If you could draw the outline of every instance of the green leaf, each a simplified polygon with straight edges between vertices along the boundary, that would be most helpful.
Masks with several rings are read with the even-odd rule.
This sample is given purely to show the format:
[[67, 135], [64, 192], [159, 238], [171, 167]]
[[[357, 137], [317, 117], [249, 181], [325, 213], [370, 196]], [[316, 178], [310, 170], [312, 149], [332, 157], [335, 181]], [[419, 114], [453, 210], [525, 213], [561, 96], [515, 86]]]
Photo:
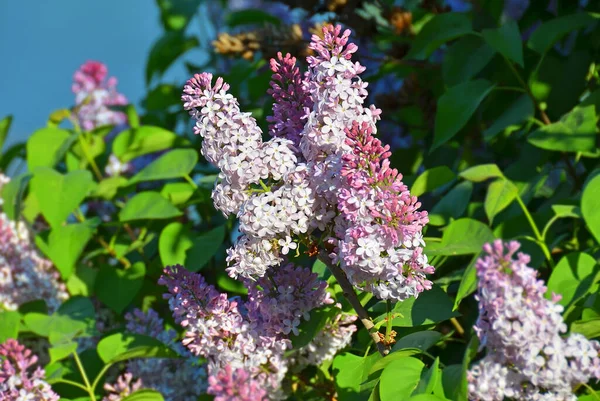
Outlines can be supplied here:
[[596, 260], [587, 253], [573, 252], [563, 257], [553, 270], [547, 283], [547, 287], [546, 298], [551, 299], [554, 292], [562, 295], [562, 299], [557, 302], [565, 307], [571, 303], [582, 297], [587, 293], [594, 282], [598, 271]]
[[116, 194], [119, 188], [126, 186], [128, 182], [127, 178], [120, 176], [112, 176], [104, 179], [97, 185], [92, 194], [92, 195], [96, 197], [100, 197], [106, 200], [112, 200]]
[[492, 232], [488, 226], [476, 220], [469, 218], [461, 218], [453, 222], [444, 230], [441, 245], [434, 250], [424, 250], [428, 256], [439, 255], [462, 255], [479, 253], [485, 243], [492, 242], [495, 238]]
[[76, 269], [75, 274], [71, 275], [66, 283], [68, 292], [72, 295], [92, 296], [94, 291], [94, 286], [98, 270], [85, 264], [80, 264]]
[[159, 251], [161, 259], [163, 265], [173, 265], [178, 264], [186, 266], [187, 269], [194, 272], [200, 270], [216, 253], [220, 247], [224, 239], [225, 233], [225, 226], [219, 226], [209, 231], [197, 236], [190, 232], [188, 228], [179, 222], [173, 222], [164, 228], [159, 239]]
[[192, 247], [186, 250], [186, 261], [188, 260], [191, 262], [186, 262], [188, 266], [186, 266], [188, 270], [195, 272], [198, 271], [216, 254], [224, 240], [225, 234], [225, 226], [221, 225], [196, 237], [193, 241]]
[[71, 135], [69, 131], [55, 127], [46, 127], [34, 132], [27, 142], [26, 146], [27, 162], [29, 171], [33, 171], [37, 167], [52, 167], [57, 163], [63, 144], [70, 142]]
[[461, 301], [476, 291], [477, 287], [477, 277], [475, 265], [479, 256], [478, 252], [473, 258], [463, 274], [459, 286], [455, 300], [453, 309], [456, 310], [458, 307]]
[[129, 199], [123, 208], [119, 213], [119, 220], [123, 222], [135, 220], [152, 219], [165, 219], [179, 216], [183, 214], [166, 199], [157, 192], [149, 191], [136, 194], [133, 198]]
[[558, 122], [544, 126], [529, 135], [528, 141], [535, 146], [543, 149], [564, 152], [593, 152], [596, 148], [596, 139], [598, 131], [596, 124], [597, 120], [595, 109], [593, 105], [581, 107], [576, 107], [570, 112], [564, 115]]
[[428, 330], [424, 331], [420, 331], [409, 334], [399, 339], [393, 346], [392, 351], [395, 351], [410, 348], [414, 349], [418, 349], [422, 351], [426, 351], [438, 342], [442, 338], [442, 334], [436, 331]]
[[506, 58], [515, 62], [522, 67], [524, 66], [523, 57], [523, 51], [520, 31], [517, 22], [513, 20], [509, 20], [496, 29], [484, 29], [482, 32], [483, 37], [488, 44]]
[[600, 243], [600, 207], [598, 207], [598, 201], [600, 198], [600, 173], [588, 182], [583, 191], [581, 202], [581, 212], [585, 222], [589, 230], [594, 236], [597, 242]]
[[447, 86], [451, 87], [469, 80], [481, 71], [493, 58], [495, 51], [479, 37], [469, 35], [462, 38], [448, 48], [443, 60], [442, 67], [443, 79]]
[[551, 19], [545, 22], [533, 32], [528, 41], [527, 44], [529, 48], [541, 54], [546, 52], [558, 41], [565, 35], [570, 32], [587, 26], [596, 20], [590, 15], [583, 13], [579, 13]]
[[411, 50], [406, 56], [407, 59], [426, 59], [438, 48], [443, 44], [449, 41], [469, 33], [472, 31], [471, 22], [469, 18], [463, 13], [443, 13], [436, 15], [424, 25], [412, 44]]
[[134, 176], [129, 183], [135, 183], [143, 181], [150, 181], [167, 179], [184, 177], [191, 172], [198, 161], [198, 152], [192, 149], [175, 149], [166, 153], [151, 163]]
[[411, 188], [411, 195], [418, 197], [439, 187], [452, 181], [457, 176], [446, 166], [439, 166], [427, 170], [420, 175], [413, 184]]
[[0, 311], [0, 344], [4, 343], [8, 339], [17, 339], [20, 327], [20, 323], [21, 317], [19, 313], [15, 311]]
[[123, 312], [136, 296], [142, 287], [144, 278], [146, 272], [146, 268], [143, 262], [137, 262], [127, 269], [122, 269], [117, 267], [105, 266], [100, 269], [97, 275], [95, 283], [95, 289], [97, 297], [105, 304], [119, 314]]
[[381, 359], [381, 355], [376, 352], [368, 356], [363, 357], [352, 354], [347, 351], [336, 356], [333, 361], [332, 366], [333, 377], [335, 381], [335, 385], [338, 395], [339, 401], [364, 401], [368, 396], [371, 390], [361, 391], [361, 384], [368, 378], [370, 369], [377, 361]]
[[24, 317], [24, 321], [28, 329], [41, 336], [46, 337], [52, 336], [53, 343], [60, 343], [81, 335], [90, 335], [94, 329], [95, 321], [95, 312], [93, 304], [89, 298], [81, 297], [72, 297], [60, 306], [56, 312], [50, 316], [36, 312], [29, 313]]
[[242, 25], [251, 24], [271, 24], [277, 26], [281, 23], [280, 19], [260, 9], [254, 8], [249, 8], [229, 13], [226, 18], [226, 24], [230, 27], [234, 27]]
[[563, 218], [581, 218], [582, 216], [581, 211], [579, 207], [574, 205], [552, 205], [551, 207], [554, 212], [556, 217]]
[[434, 132], [434, 141], [431, 149], [432, 151], [448, 141], [458, 133], [465, 125], [474, 113], [479, 105], [495, 85], [488, 81], [479, 78], [478, 80], [465, 82], [455, 86], [446, 91], [438, 100]]
[[161, 127], [146, 125], [135, 128], [131, 128], [120, 133], [115, 139], [112, 146], [113, 153], [123, 162], [127, 162], [137, 157], [147, 154], [187, 144], [188, 141], [179, 137], [174, 133]]
[[459, 173], [459, 175], [462, 178], [472, 182], [482, 182], [488, 179], [493, 178], [499, 178], [504, 177], [502, 173], [496, 164], [484, 164], [476, 166], [467, 169]]
[[130, 395], [123, 398], [122, 401], [165, 401], [161, 393], [157, 391], [148, 389], [142, 389], [135, 392]]
[[77, 343], [73, 341], [68, 341], [54, 345], [49, 348], [50, 363], [54, 363], [58, 361], [62, 360], [68, 357], [77, 350]]
[[518, 189], [510, 180], [501, 178], [494, 181], [490, 184], [487, 193], [484, 204], [484, 208], [487, 216], [491, 225], [495, 216], [511, 204], [518, 194]]
[[[407, 399], [410, 401], [448, 401], [448, 399], [432, 394], [419, 394]], [[438, 371], [439, 373], [439, 368]]]
[[195, 37], [185, 36], [184, 31], [168, 31], [154, 43], [150, 51], [147, 62], [145, 75], [146, 81], [146, 85], [149, 85], [152, 80], [155, 76], [161, 77], [167, 70], [178, 58], [191, 49], [198, 46], [200, 41]]
[[167, 183], [161, 190], [161, 195], [170, 201], [172, 204], [177, 206], [183, 204], [189, 200], [193, 196], [196, 189], [186, 182], [179, 182], [175, 183]]
[[157, 339], [145, 335], [130, 333], [115, 333], [104, 338], [99, 342], [96, 349], [102, 361], [106, 364], [110, 364], [135, 358], [176, 358], [177, 354]]
[[41, 212], [52, 228], [59, 227], [67, 218], [81, 203], [93, 188], [94, 182], [91, 173], [86, 170], [79, 170], [63, 175], [50, 168], [38, 168], [34, 173], [32, 181], [32, 191], [39, 200], [43, 200], [39, 205]]
[[431, 210], [429, 214], [429, 224], [437, 226], [447, 225], [451, 218], [452, 219], [456, 219], [463, 215], [471, 198], [473, 187], [473, 183], [466, 181], [458, 184], [443, 197]]
[[582, 395], [581, 395], [576, 399], [579, 401], [598, 401], [600, 398], [600, 391], [594, 391], [588, 394]]
[[387, 366], [381, 374], [380, 383], [380, 394], [382, 401], [401, 401], [408, 400], [413, 392], [417, 387], [421, 378], [421, 373], [425, 366], [421, 361], [416, 358], [407, 357], [394, 361]]
[[337, 315], [340, 311], [338, 308], [330, 306], [326, 306], [314, 309], [310, 313], [310, 319], [302, 321], [298, 327], [299, 333], [298, 335], [294, 335], [290, 334], [292, 345], [294, 349], [298, 349], [307, 345], [313, 340], [316, 335], [320, 333], [330, 319]]
[[3, 147], [12, 123], [12, 119], [13, 119], [12, 115], [10, 115], [0, 120], [0, 152]]
[[[423, 292], [417, 299], [411, 298], [396, 304], [393, 310], [393, 318], [392, 322], [393, 326], [402, 327], [413, 327], [441, 322], [460, 315], [453, 310], [453, 302], [443, 290], [435, 284], [432, 289]], [[379, 325], [384, 323], [385, 314], [377, 319]]]
[[161, 21], [166, 30], [174, 30], [176, 31], [185, 29], [190, 21], [197, 12], [202, 0], [158, 0], [157, 3], [159, 7], [161, 15]]
[[11, 181], [4, 185], [1, 192], [3, 202], [2, 207], [8, 218], [14, 221], [19, 220], [21, 212], [23, 197], [28, 184], [32, 176], [30, 173], [23, 173], [11, 179]]
[[91, 238], [95, 230], [95, 221], [91, 220], [83, 223], [65, 225], [52, 229], [46, 241], [42, 236], [36, 236], [36, 244], [44, 254], [50, 258], [60, 272], [61, 276], [64, 280], [68, 279], [74, 272], [77, 261]]
[[186, 261], [186, 251], [193, 246], [193, 236], [188, 227], [179, 222], [173, 222], [163, 228], [159, 238], [159, 252], [161, 260], [163, 266], [176, 265], [185, 265]]
[[421, 354], [422, 350], [415, 348], [406, 348], [404, 349], [399, 349], [387, 355], [373, 364], [369, 372], [369, 375], [372, 375], [377, 372], [383, 370], [390, 364], [394, 361], [398, 360], [402, 360], [405, 358]]
[[583, 321], [577, 321], [573, 322], [571, 326], [570, 331], [575, 333], [579, 333], [583, 335], [589, 339], [600, 337], [600, 318], [594, 318], [589, 320]]
[[506, 128], [519, 125], [526, 121], [530, 118], [534, 116], [534, 106], [533, 102], [529, 96], [525, 94], [523, 94], [490, 125], [483, 133], [485, 139], [489, 140], [495, 137], [499, 133], [505, 130]]

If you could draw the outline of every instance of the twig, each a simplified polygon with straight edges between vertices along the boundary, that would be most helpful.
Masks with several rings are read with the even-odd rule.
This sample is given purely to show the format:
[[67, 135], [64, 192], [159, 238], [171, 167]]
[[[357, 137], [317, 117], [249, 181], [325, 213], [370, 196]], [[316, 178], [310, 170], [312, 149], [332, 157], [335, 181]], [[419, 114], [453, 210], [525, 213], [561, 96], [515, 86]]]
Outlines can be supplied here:
[[319, 254], [318, 259], [326, 265], [330, 270], [342, 289], [344, 297], [345, 297], [356, 312], [363, 325], [368, 331], [379, 352], [383, 356], [389, 355], [389, 350], [382, 341], [378, 331], [359, 300], [351, 284], [345, 274], [340, 267], [331, 263], [329, 256], [322, 250]]

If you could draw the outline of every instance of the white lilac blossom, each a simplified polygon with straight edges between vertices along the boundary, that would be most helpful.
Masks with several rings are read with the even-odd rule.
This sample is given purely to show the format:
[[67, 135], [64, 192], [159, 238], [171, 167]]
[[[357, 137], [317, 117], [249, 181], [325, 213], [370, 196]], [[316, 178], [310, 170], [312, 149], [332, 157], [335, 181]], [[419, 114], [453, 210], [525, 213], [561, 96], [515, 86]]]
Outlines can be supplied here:
[[381, 110], [364, 104], [367, 94], [367, 84], [358, 77], [366, 68], [351, 59], [358, 47], [349, 41], [350, 30], [341, 31], [341, 27], [325, 26], [322, 37], [313, 34], [310, 48], [317, 55], [308, 57], [309, 70], [302, 77], [293, 57], [280, 55], [270, 63], [274, 73], [269, 92], [275, 100], [274, 116], [269, 118], [271, 139], [263, 142], [261, 129], [249, 114], [241, 112], [237, 100], [228, 92], [229, 86], [219, 77], [213, 85], [210, 73], [197, 74], [185, 84], [182, 99], [185, 107], [196, 121], [194, 132], [203, 137], [202, 155], [221, 171], [213, 193], [214, 205], [226, 215], [235, 214], [239, 219], [241, 236], [227, 254], [229, 276], [256, 279], [282, 263], [285, 255], [312, 236], [327, 246], [333, 263], [338, 263], [356, 287], [372, 292], [381, 299], [402, 300], [416, 296], [433, 285], [425, 276], [434, 272], [423, 252], [422, 228], [428, 221], [427, 212], [418, 210], [421, 205], [402, 182], [402, 175], [390, 167], [389, 148], [374, 137]]
[[0, 401], [55, 401], [59, 400], [59, 396], [54, 392], [49, 384], [44, 380], [45, 374], [44, 370], [37, 364], [38, 360], [37, 356], [13, 339], [9, 339], [0, 345]]
[[[60, 276], [50, 261], [40, 256], [38, 250], [31, 242], [29, 231], [23, 221], [11, 221], [4, 212], [0, 212], [0, 309], [16, 310], [20, 305], [30, 301], [43, 299], [46, 303], [50, 312], [54, 312], [69, 296], [66, 290], [65, 284], [60, 281]], [[0, 173], [0, 194], [4, 185], [9, 182], [8, 178]]]
[[154, 310], [150, 309], [145, 313], [137, 309], [125, 315], [127, 331], [152, 337], [157, 339], [177, 353], [180, 358], [152, 358], [132, 359], [127, 362], [127, 372], [135, 378], [140, 379], [143, 384], [144, 388], [153, 389], [160, 392], [166, 401], [196, 401], [200, 395], [206, 391], [206, 373], [205, 369], [196, 357], [191, 354], [177, 339], [177, 334], [173, 329], [164, 329], [164, 322]]
[[567, 327], [561, 315], [563, 307], [556, 303], [561, 296], [554, 294], [551, 301], [544, 297], [547, 290], [543, 281], [536, 278], [536, 271], [528, 266], [530, 256], [517, 252], [521, 244], [514, 241], [505, 244], [498, 240], [491, 244], [486, 244], [484, 248], [486, 255], [477, 262], [479, 314], [475, 327], [482, 348], [486, 349], [486, 356], [474, 365], [468, 373], [470, 399], [474, 401], [502, 401], [506, 399], [529, 401], [547, 400], [560, 401], [574, 401], [578, 399], [573, 393], [574, 388], [592, 378], [600, 379], [600, 343], [588, 340], [580, 334], [574, 333], [565, 338]]

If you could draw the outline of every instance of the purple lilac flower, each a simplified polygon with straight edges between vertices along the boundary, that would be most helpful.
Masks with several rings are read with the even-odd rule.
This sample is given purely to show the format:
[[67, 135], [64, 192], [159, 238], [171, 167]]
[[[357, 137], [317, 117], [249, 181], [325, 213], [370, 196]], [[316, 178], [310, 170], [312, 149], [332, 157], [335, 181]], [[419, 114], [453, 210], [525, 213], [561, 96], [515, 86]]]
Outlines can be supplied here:
[[[244, 307], [234, 300], [228, 300], [226, 294], [219, 293], [212, 285], [208, 285], [201, 275], [188, 272], [181, 265], [166, 267], [158, 283], [167, 286], [169, 293], [165, 295], [169, 302], [175, 321], [183, 326], [186, 330], [183, 342], [194, 355], [206, 358], [210, 385], [209, 390], [216, 395], [219, 387], [216, 383], [223, 380], [223, 369], [234, 369], [237, 375], [241, 375], [240, 370], [244, 371], [261, 388], [267, 390], [270, 397], [277, 398], [281, 395], [280, 384], [288, 368], [282, 355], [291, 345], [288, 339], [269, 336], [258, 331], [241, 311]], [[227, 385], [223, 383], [224, 396], [228, 394]]]
[[108, 72], [107, 68], [103, 63], [95, 61], [88, 61], [77, 70], [74, 75], [74, 81], [72, 89], [76, 96], [76, 118], [83, 130], [89, 131], [100, 126], [109, 125], [118, 125], [123, 124], [128, 120], [124, 113], [112, 110], [108, 107], [128, 104], [124, 95], [118, 92], [116, 88], [117, 80], [114, 76], [107, 79]]
[[125, 373], [117, 378], [116, 382], [111, 384], [107, 382], [104, 386], [104, 390], [108, 393], [101, 401], [120, 401], [126, 398], [126, 397], [143, 388], [143, 384], [141, 379], [134, 380], [132, 373]]
[[[65, 284], [60, 281], [60, 276], [50, 261], [41, 257], [38, 251], [31, 242], [29, 231], [23, 222], [10, 220], [5, 213], [0, 213], [0, 309], [16, 310], [20, 305], [30, 301], [41, 299], [45, 300], [50, 312], [54, 312], [69, 296], [66, 290]], [[0, 193], [5, 184], [10, 181], [8, 177], [0, 174]]]
[[468, 373], [470, 399], [474, 401], [502, 401], [506, 398], [522, 400], [574, 401], [578, 398], [573, 393], [573, 389], [581, 383], [585, 383], [592, 378], [600, 379], [600, 343], [588, 340], [580, 334], [576, 333], [564, 338], [567, 328], [561, 315], [563, 307], [555, 302], [561, 298], [555, 294], [550, 301], [543, 297], [547, 290], [543, 281], [536, 278], [536, 271], [528, 266], [530, 256], [517, 252], [521, 244], [515, 241], [504, 243], [498, 240], [491, 244], [485, 244], [484, 249], [486, 255], [477, 261], [479, 316], [475, 328], [482, 347], [487, 350], [485, 357], [474, 365]]
[[125, 315], [127, 323], [126, 327], [129, 332], [150, 336], [159, 340], [177, 353], [181, 357], [176, 359], [168, 358], [153, 358], [133, 359], [127, 362], [127, 373], [141, 380], [145, 388], [153, 389], [160, 392], [166, 401], [196, 401], [200, 395], [206, 391], [206, 372], [204, 367], [199, 363], [198, 359], [177, 340], [177, 334], [173, 329], [164, 329], [164, 322], [154, 310], [150, 309], [145, 313], [138, 309]]
[[44, 381], [45, 372], [40, 366], [36, 366], [38, 360], [37, 356], [13, 339], [9, 339], [0, 345], [0, 401], [18, 401], [22, 400], [41, 401], [55, 401], [59, 400], [59, 396], [53, 391], [48, 383]]
[[228, 365], [215, 375], [209, 378], [209, 384], [208, 393], [216, 396], [213, 401], [268, 401], [267, 394], [264, 388], [250, 376], [247, 371], [241, 368], [235, 369]]
[[[331, 255], [333, 262], [339, 262], [354, 285], [372, 292], [380, 298], [402, 300], [418, 294], [432, 285], [424, 276], [433, 272], [423, 252], [422, 228], [427, 222], [427, 213], [416, 211], [421, 205], [401, 181], [402, 176], [389, 167], [389, 148], [376, 155], [370, 146], [378, 141], [373, 139], [381, 111], [374, 106], [362, 106], [369, 92], [359, 76], [366, 68], [351, 59], [358, 47], [349, 41], [350, 31], [329, 25], [323, 28], [323, 38], [313, 34], [310, 48], [317, 55], [308, 57], [309, 70], [302, 78], [293, 57], [281, 55], [271, 63], [274, 73], [270, 91], [275, 101], [270, 131], [274, 138], [263, 143], [261, 130], [250, 115], [240, 111], [237, 100], [227, 93], [229, 86], [219, 77], [213, 87], [211, 73], [196, 74], [185, 86], [182, 98], [185, 108], [197, 122], [193, 131], [203, 137], [202, 152], [206, 159], [221, 170], [220, 179], [213, 192], [214, 206], [226, 215], [235, 213], [239, 219], [241, 235], [228, 253], [229, 276], [257, 279], [284, 261], [284, 255], [297, 247], [296, 241], [314, 232], [334, 233], [324, 239], [336, 249]], [[376, 181], [360, 181], [372, 171], [376, 174]]]
[[313, 309], [334, 302], [326, 291], [327, 283], [319, 280], [316, 273], [312, 273], [310, 269], [295, 266], [291, 263], [272, 270], [263, 277], [256, 280], [247, 282], [248, 291], [248, 301], [245, 306], [248, 311], [248, 317], [255, 329], [267, 335], [276, 336], [282, 333], [286, 335], [293, 334], [298, 336], [298, 326], [302, 319], [309, 320], [309, 312]]

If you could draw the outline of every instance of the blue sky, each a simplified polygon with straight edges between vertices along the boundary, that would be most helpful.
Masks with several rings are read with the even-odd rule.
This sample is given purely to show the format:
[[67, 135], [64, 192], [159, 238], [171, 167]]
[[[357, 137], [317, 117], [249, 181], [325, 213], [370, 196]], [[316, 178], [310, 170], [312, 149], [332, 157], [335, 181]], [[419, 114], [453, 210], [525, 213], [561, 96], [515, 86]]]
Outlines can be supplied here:
[[[21, 0], [17, 1], [0, 1], [0, 107], [0, 118], [12, 113], [14, 119], [7, 144], [23, 141], [35, 130], [44, 126], [48, 116], [53, 110], [72, 105], [73, 101], [71, 87], [73, 72], [86, 60], [98, 60], [107, 64], [110, 75], [118, 77], [118, 89], [127, 96], [130, 101], [137, 105], [144, 91], [144, 70], [148, 52], [154, 42], [162, 33], [159, 17], [159, 11], [153, 0], [104, 0], [100, 1], [82, 0], [41, 1], [36, 0]], [[178, 73], [169, 72], [169, 77], [174, 77], [178, 80], [185, 78], [182, 68]]]

